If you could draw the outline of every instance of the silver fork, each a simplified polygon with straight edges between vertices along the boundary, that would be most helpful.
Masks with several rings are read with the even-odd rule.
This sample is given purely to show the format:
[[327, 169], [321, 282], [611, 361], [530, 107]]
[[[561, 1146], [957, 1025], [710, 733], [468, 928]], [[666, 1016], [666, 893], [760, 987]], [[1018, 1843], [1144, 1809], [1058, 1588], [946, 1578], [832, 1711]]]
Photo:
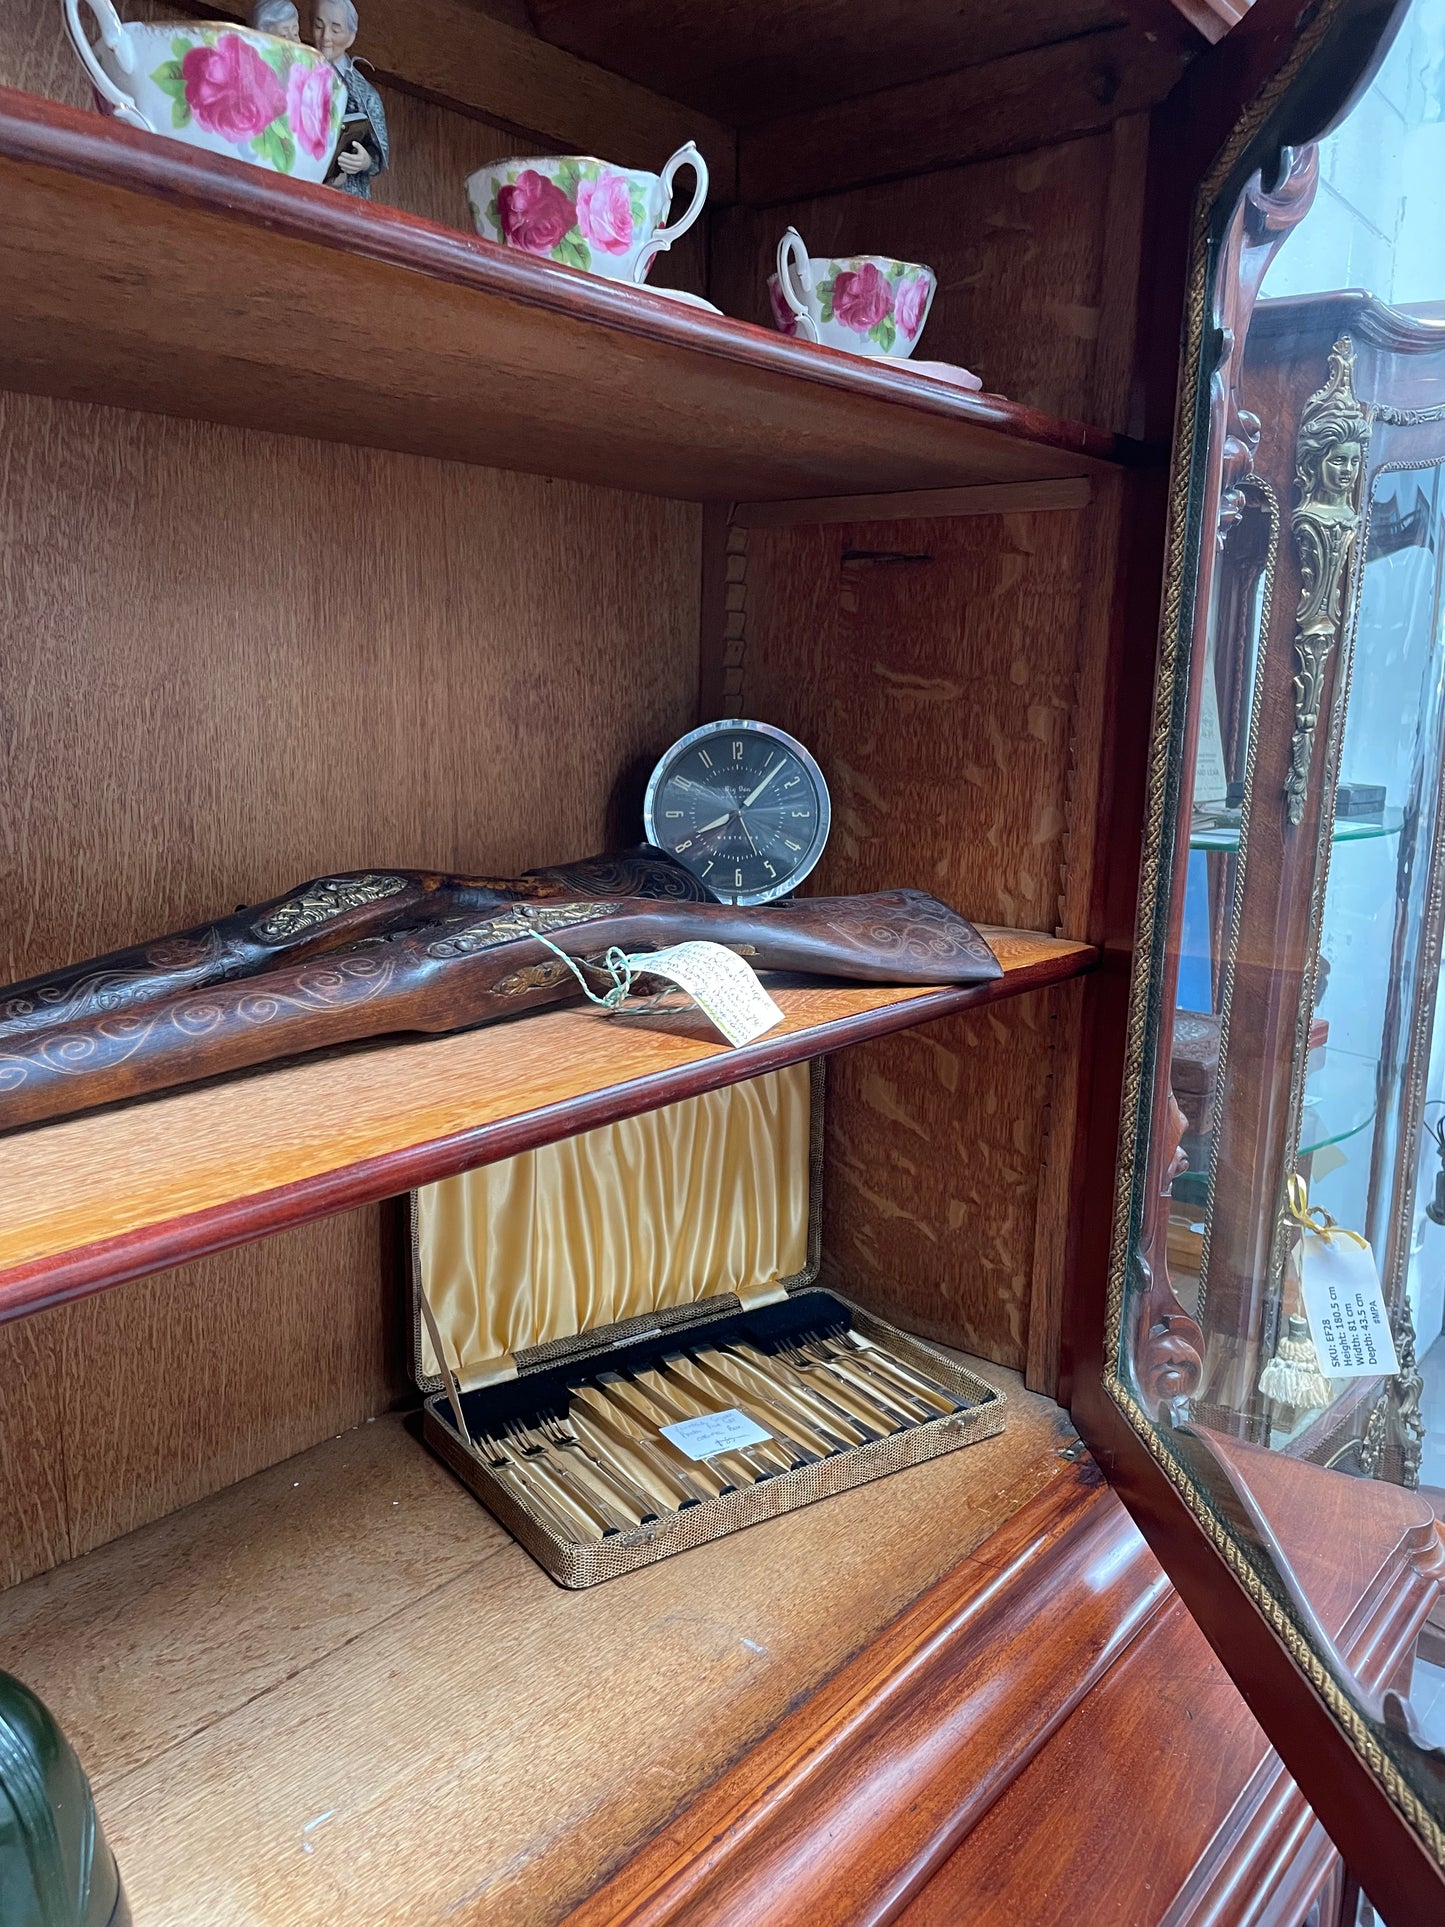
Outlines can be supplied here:
[[538, 1428], [553, 1447], [575, 1453], [629, 1505], [639, 1513], [641, 1522], [655, 1521], [659, 1516], [655, 1502], [636, 1485], [614, 1464], [605, 1461], [597, 1454], [589, 1451], [567, 1422], [549, 1414], [539, 1419]]
[[813, 1376], [823, 1375], [828, 1383], [876, 1413], [878, 1419], [893, 1431], [910, 1428], [918, 1421], [889, 1400], [865, 1378], [862, 1382], [845, 1371], [836, 1362], [820, 1359], [799, 1345], [784, 1343], [778, 1349], [798, 1369]]
[[873, 1394], [885, 1397], [893, 1407], [915, 1422], [929, 1421], [940, 1416], [939, 1408], [926, 1402], [918, 1392], [905, 1388], [852, 1348], [836, 1349], [819, 1336], [800, 1341], [802, 1349], [820, 1364], [833, 1369], [860, 1385], [868, 1387]]
[[507, 1443], [526, 1461], [557, 1481], [572, 1502], [603, 1526], [604, 1535], [631, 1530], [635, 1522], [589, 1490], [587, 1486], [561, 1458], [544, 1444], [530, 1438], [518, 1422], [507, 1427]]
[[494, 1475], [524, 1506], [537, 1513], [557, 1536], [566, 1543], [577, 1543], [582, 1536], [602, 1537], [601, 1529], [592, 1524], [589, 1535], [580, 1535], [576, 1523], [554, 1505], [536, 1480], [528, 1478], [522, 1469], [509, 1457], [499, 1441], [485, 1434], [473, 1434], [474, 1444], [483, 1452]]
[[855, 1332], [817, 1333], [815, 1343], [837, 1356], [861, 1362], [873, 1373], [897, 1384], [899, 1388], [928, 1403], [935, 1403], [948, 1412], [962, 1412], [970, 1409], [969, 1404], [941, 1383], [880, 1347], [860, 1338]]

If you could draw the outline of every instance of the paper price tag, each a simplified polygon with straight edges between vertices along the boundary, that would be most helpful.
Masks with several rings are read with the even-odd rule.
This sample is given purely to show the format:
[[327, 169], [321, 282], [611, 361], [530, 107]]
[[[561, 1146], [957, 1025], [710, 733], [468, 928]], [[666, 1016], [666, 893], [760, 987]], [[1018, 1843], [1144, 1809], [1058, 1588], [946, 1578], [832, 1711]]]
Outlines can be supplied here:
[[1373, 1254], [1369, 1247], [1337, 1234], [1330, 1240], [1305, 1232], [1298, 1256], [1299, 1275], [1311, 1334], [1324, 1375], [1337, 1379], [1397, 1374], [1400, 1369]]
[[702, 1461], [720, 1454], [767, 1441], [772, 1436], [736, 1407], [661, 1426], [660, 1432], [691, 1460]]
[[749, 964], [735, 952], [715, 943], [695, 939], [657, 952], [629, 956], [627, 962], [636, 973], [662, 977], [687, 993], [730, 1044], [737, 1046], [751, 1041], [781, 1023], [784, 1013], [763, 988]]

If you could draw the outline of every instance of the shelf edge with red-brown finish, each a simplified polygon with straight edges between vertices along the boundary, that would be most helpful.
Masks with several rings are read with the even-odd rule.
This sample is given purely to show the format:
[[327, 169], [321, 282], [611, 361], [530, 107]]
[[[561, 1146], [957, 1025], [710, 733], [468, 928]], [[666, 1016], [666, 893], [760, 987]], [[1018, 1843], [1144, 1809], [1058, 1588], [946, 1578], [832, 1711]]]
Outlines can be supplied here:
[[36, 393], [554, 475], [698, 500], [790, 498], [1083, 476], [1138, 454], [1135, 445], [1102, 430], [931, 378], [900, 360], [842, 354], [534, 257], [461, 232], [9, 89], [0, 93], [0, 385]]
[[739, 1049], [725, 1046], [697, 1011], [611, 1018], [581, 1007], [551, 1010], [441, 1038], [397, 1041], [311, 1058], [0, 1136], [0, 1323], [175, 1264], [909, 1026], [981, 1007], [1084, 974], [1096, 959], [1091, 947], [1066, 940], [985, 928], [1005, 973], [986, 984], [942, 989], [778, 985], [773, 993], [785, 1012], [783, 1025]]

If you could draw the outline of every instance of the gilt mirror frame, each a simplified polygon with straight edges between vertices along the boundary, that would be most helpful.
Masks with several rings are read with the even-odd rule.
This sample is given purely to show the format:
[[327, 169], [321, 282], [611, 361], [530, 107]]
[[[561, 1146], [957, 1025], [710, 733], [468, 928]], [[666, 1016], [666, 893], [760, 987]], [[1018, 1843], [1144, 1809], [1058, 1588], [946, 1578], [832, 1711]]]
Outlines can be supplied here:
[[[1251, 418], [1240, 416], [1233, 398], [1253, 298], [1296, 202], [1312, 190], [1310, 145], [1340, 122], [1373, 76], [1408, 8], [1407, 0], [1322, 0], [1301, 10], [1260, 1], [1237, 33], [1235, 105], [1247, 99], [1212, 163], [1200, 169], [1183, 277], [1183, 339], [1168, 495], [1154, 709], [1142, 773], [1145, 811], [1127, 1007], [1120, 958], [1106, 940], [1105, 975], [1093, 1027], [1088, 1129], [1106, 1135], [1111, 1094], [1118, 1100], [1118, 1178], [1110, 1200], [1107, 1266], [1101, 1269], [1104, 1204], [1084, 1196], [1076, 1239], [1070, 1401], [1084, 1435], [1347, 1862], [1389, 1917], [1428, 1918], [1445, 1908], [1445, 1798], [1423, 1799], [1396, 1764], [1389, 1724], [1367, 1717], [1336, 1673], [1332, 1648], [1287, 1572], [1253, 1550], [1239, 1522], [1248, 1500], [1192, 1461], [1184, 1428], [1167, 1444], [1155, 1417], [1188, 1419], [1188, 1397], [1200, 1380], [1202, 1335], [1168, 1285], [1161, 1195], [1172, 1176], [1159, 1125], [1174, 1109], [1166, 1047], [1174, 996], [1169, 934], [1178, 928], [1189, 825], [1179, 817], [1182, 773], [1193, 766], [1192, 719], [1206, 656], [1205, 552], [1251, 464]], [[1337, 760], [1348, 659], [1336, 629], [1336, 686], [1327, 717], [1311, 710], [1306, 686], [1295, 719], [1303, 771]], [[1348, 343], [1312, 398], [1320, 421], [1354, 408]], [[1318, 492], [1276, 505], [1284, 539], [1308, 542], [1314, 533], [1291, 513], [1331, 505], [1338, 473]], [[1183, 90], [1181, 112], [1220, 116], [1218, 72]], [[1312, 1007], [1314, 959], [1327, 864], [1317, 862], [1309, 925], [1314, 934], [1300, 1008]], [[1124, 1047], [1122, 1092], [1098, 1067], [1116, 1040]], [[1348, 635], [1363, 571], [1354, 570], [1341, 629]], [[1359, 540], [1361, 503], [1344, 516]], [[1346, 485], [1363, 486], [1363, 460]]]

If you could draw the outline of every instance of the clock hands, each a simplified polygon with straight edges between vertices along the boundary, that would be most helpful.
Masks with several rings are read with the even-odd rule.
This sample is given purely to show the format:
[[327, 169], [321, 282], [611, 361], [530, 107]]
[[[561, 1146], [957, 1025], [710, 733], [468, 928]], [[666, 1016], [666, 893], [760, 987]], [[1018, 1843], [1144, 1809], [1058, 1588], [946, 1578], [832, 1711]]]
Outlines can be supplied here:
[[742, 807], [747, 808], [752, 806], [768, 785], [784, 766], [786, 758], [782, 758], [770, 768], [752, 791], [743, 801]]
[[694, 832], [694, 836], [699, 836], [724, 826], [730, 819], [733, 812], [729, 811], [705, 825], [701, 826]]

